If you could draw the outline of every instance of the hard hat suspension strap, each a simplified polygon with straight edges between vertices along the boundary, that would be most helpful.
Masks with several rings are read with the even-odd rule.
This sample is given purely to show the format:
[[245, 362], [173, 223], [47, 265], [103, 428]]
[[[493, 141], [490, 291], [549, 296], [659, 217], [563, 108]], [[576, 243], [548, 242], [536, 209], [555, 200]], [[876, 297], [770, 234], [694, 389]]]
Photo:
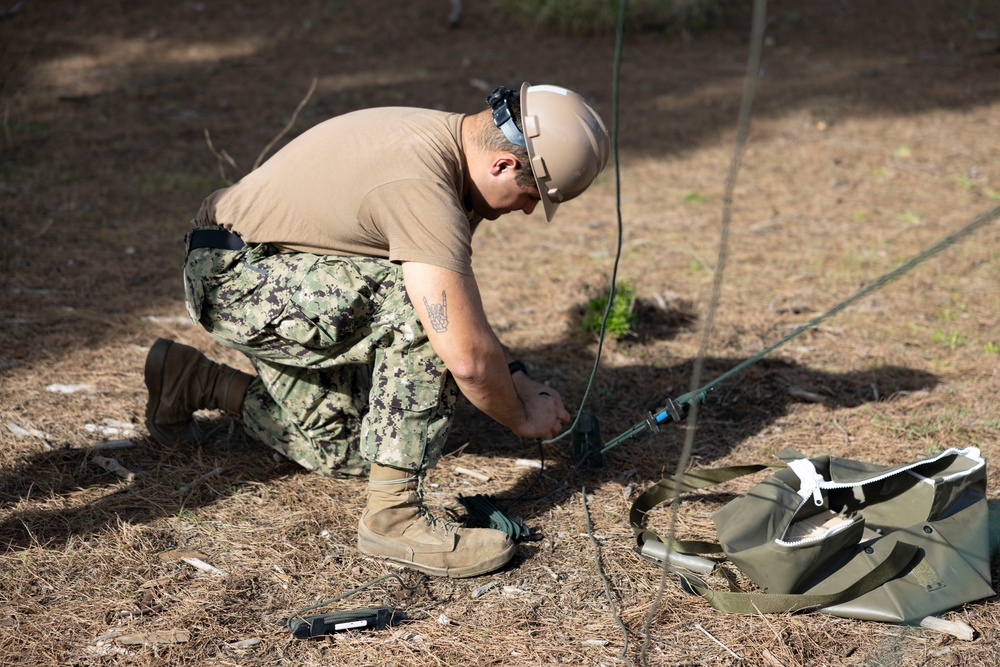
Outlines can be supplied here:
[[486, 100], [492, 111], [493, 118], [496, 125], [510, 142], [523, 148], [527, 148], [526, 141], [522, 132], [517, 126], [510, 107], [510, 100], [518, 93], [503, 86], [497, 86], [490, 94]]

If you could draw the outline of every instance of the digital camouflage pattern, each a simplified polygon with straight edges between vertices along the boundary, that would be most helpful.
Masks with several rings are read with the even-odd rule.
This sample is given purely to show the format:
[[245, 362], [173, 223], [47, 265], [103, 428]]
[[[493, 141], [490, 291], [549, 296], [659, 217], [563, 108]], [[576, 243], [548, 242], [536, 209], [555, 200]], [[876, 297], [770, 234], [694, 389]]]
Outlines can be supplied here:
[[383, 259], [280, 252], [270, 244], [251, 244], [238, 251], [202, 248], [190, 251], [183, 267], [188, 314], [222, 344], [247, 354], [257, 373], [244, 402], [243, 419], [247, 433], [310, 470], [330, 475], [367, 473], [369, 462], [415, 471], [433, 466], [439, 459], [454, 413], [459, 389], [431, 345], [404, 288], [401, 267]]

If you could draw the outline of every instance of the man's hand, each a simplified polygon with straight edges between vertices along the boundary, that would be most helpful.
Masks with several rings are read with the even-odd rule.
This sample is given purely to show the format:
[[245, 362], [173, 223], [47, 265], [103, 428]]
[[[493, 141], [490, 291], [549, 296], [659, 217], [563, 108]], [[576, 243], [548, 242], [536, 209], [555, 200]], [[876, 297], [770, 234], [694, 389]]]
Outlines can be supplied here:
[[512, 376], [518, 395], [524, 405], [527, 418], [524, 429], [514, 431], [519, 436], [530, 439], [551, 439], [562, 431], [563, 425], [570, 421], [571, 416], [565, 407], [558, 392], [547, 386], [534, 381], [522, 371]]

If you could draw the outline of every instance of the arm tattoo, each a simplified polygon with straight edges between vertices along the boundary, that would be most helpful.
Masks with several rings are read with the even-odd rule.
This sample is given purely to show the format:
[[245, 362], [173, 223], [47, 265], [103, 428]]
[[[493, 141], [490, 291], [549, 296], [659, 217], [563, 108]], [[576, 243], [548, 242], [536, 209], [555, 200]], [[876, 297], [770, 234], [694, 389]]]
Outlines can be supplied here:
[[447, 302], [446, 292], [443, 289], [441, 293], [442, 301], [440, 304], [433, 304], [429, 303], [427, 298], [423, 296], [423, 301], [426, 308], [432, 328], [438, 333], [446, 332], [448, 327]]

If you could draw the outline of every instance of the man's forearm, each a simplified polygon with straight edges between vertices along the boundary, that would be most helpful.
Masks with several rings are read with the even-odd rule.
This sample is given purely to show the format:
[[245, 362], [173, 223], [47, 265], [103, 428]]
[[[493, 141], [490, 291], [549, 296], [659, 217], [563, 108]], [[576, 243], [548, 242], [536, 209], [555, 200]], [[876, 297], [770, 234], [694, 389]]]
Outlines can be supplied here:
[[462, 352], [453, 349], [446, 351], [442, 358], [451, 371], [462, 393], [477, 408], [498, 422], [518, 432], [527, 418], [524, 405], [519, 395], [510, 371], [509, 364], [515, 360], [493, 335], [494, 346], [490, 349]]

